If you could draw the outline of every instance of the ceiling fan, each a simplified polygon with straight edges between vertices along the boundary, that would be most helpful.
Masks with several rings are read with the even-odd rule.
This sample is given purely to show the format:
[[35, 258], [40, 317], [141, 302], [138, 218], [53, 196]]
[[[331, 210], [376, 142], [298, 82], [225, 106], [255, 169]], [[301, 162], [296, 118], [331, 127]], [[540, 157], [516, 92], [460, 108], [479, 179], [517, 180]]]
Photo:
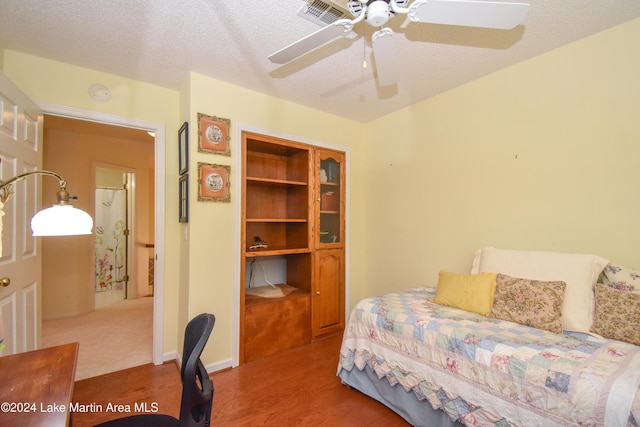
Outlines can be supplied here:
[[365, 21], [371, 26], [382, 27], [371, 35], [379, 86], [385, 86], [397, 83], [399, 78], [392, 30], [388, 27], [382, 28], [394, 15], [406, 14], [411, 22], [454, 25], [500, 29], [512, 29], [521, 23], [527, 16], [530, 5], [525, 3], [465, 0], [387, 0], [355, 0], [346, 2], [348, 9], [354, 15], [354, 19], [340, 19], [270, 55], [269, 60], [274, 63], [284, 64], [338, 37], [343, 37], [349, 34], [357, 23]]

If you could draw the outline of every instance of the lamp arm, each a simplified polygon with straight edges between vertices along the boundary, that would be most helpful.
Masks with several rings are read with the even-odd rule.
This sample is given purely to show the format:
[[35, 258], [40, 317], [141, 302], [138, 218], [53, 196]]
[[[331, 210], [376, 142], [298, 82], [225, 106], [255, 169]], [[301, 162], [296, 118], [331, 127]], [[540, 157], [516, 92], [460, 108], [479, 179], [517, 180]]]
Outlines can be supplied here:
[[0, 200], [4, 204], [8, 200], [12, 193], [10, 189], [11, 185], [32, 175], [41, 175], [50, 176], [58, 179], [60, 188], [57, 194], [58, 202], [61, 204], [67, 204], [69, 201], [69, 195], [66, 189], [67, 182], [62, 177], [62, 176], [54, 172], [46, 170], [34, 170], [16, 176], [6, 181], [0, 181]]

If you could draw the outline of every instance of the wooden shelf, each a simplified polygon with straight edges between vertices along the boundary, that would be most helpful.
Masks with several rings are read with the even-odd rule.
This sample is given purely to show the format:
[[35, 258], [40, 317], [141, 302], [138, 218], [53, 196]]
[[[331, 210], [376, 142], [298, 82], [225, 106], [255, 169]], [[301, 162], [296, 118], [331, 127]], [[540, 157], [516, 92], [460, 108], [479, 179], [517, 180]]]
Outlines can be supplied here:
[[294, 144], [280, 140], [276, 140], [269, 138], [269, 141], [261, 140], [251, 137], [246, 137], [246, 167], [245, 171], [247, 180], [279, 183], [302, 183], [306, 185], [309, 181], [309, 174], [308, 170], [309, 160], [309, 149], [300, 145]]
[[308, 186], [308, 183], [301, 181], [295, 181], [278, 179], [257, 177], [246, 177], [247, 184], [256, 184], [261, 185], [259, 184], [270, 185], [280, 185], [301, 186]]
[[283, 255], [298, 254], [310, 253], [311, 252], [310, 248], [295, 248], [285, 247], [281, 248], [273, 247], [269, 247], [265, 249], [247, 249], [245, 255], [247, 257], [262, 257]]
[[247, 152], [257, 153], [261, 153], [286, 157], [292, 156], [302, 151], [308, 151], [308, 147], [304, 146], [303, 144], [264, 135], [250, 135], [247, 132]]
[[283, 295], [282, 297], [271, 298], [256, 296], [258, 295], [245, 294], [245, 302], [246, 306], [256, 305], [263, 304], [267, 304], [275, 302], [280, 302], [284, 301], [288, 299], [305, 298], [309, 297], [310, 293], [300, 289], [284, 284], [276, 284], [275, 286], [279, 288], [282, 291]]
[[246, 218], [246, 223], [305, 223], [309, 220], [300, 218], [301, 219], [289, 218]]

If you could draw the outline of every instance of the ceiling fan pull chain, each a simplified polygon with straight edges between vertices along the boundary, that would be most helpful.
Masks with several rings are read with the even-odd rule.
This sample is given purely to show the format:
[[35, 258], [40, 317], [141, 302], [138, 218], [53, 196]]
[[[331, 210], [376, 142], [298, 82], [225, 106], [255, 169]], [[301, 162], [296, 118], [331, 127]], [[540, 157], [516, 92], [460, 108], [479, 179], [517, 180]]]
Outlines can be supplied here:
[[363, 57], [362, 68], [365, 69], [367, 68], [366, 53], [366, 25], [364, 25], [363, 28], [364, 28], [363, 33]]

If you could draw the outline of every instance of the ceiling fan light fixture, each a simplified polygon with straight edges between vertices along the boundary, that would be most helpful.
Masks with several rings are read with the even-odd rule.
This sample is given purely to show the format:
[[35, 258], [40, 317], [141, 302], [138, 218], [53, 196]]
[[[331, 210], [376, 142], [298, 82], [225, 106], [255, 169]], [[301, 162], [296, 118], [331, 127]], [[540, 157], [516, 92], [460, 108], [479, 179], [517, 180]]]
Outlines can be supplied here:
[[367, 8], [367, 23], [375, 27], [379, 27], [382, 26], [388, 22], [390, 16], [390, 12], [389, 5], [386, 0], [378, 0], [369, 4]]
[[[411, 22], [499, 29], [510, 29], [522, 23], [530, 8], [530, 4], [492, 0], [329, 0], [334, 3], [340, 2], [342, 6], [346, 5], [354, 19], [340, 19], [308, 35], [268, 56], [269, 60], [276, 64], [285, 64], [339, 37], [344, 37], [351, 33], [355, 25], [366, 20], [368, 24], [378, 28], [371, 38], [372, 50], [378, 85], [389, 86], [398, 83], [399, 75], [392, 29], [383, 26], [392, 18], [400, 14], [406, 15]], [[363, 44], [363, 69], [366, 65], [366, 31], [364, 31]], [[322, 0], [307, 0], [317, 2]]]

